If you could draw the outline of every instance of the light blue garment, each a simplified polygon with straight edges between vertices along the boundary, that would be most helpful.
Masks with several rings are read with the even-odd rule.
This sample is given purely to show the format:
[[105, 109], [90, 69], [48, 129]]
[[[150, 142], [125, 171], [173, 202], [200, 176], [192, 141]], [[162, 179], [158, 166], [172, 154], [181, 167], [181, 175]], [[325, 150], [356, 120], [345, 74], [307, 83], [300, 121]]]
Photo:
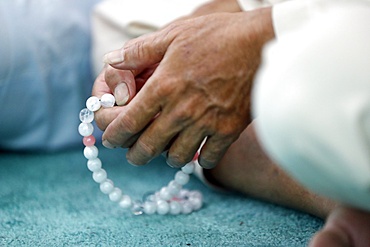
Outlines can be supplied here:
[[90, 92], [94, 79], [91, 72], [90, 59], [90, 13], [93, 7], [99, 0], [5, 0], [0, 2], [0, 144], [0, 149], [13, 150], [46, 150], [51, 151], [71, 147], [82, 142], [77, 130], [79, 122], [78, 114]]

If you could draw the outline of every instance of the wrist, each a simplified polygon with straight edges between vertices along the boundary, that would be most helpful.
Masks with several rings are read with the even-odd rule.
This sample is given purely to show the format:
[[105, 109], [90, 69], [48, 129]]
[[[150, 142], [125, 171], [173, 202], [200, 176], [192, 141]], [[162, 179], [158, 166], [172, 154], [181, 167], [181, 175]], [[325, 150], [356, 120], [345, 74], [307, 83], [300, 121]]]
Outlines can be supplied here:
[[273, 25], [272, 14], [272, 7], [264, 7], [266, 8], [261, 8], [251, 11], [244, 13], [250, 15], [249, 20], [252, 26], [250, 27], [253, 29], [252, 33], [255, 36], [252, 38], [262, 46], [269, 41], [275, 38], [275, 34]]

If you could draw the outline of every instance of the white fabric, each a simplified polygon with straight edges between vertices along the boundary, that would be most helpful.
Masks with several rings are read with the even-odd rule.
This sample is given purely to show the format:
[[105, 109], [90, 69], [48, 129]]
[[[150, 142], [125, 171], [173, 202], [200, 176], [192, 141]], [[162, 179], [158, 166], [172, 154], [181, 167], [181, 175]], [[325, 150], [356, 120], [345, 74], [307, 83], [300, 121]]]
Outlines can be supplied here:
[[102, 60], [103, 55], [110, 51], [121, 48], [126, 41], [146, 33], [152, 32], [178, 18], [191, 13], [197, 7], [210, 0], [137, 0], [133, 1], [125, 0], [106, 0], [95, 7], [92, 17], [92, 41], [93, 39], [92, 52], [93, 66], [95, 74], [99, 73], [103, 65]]
[[288, 0], [283, 3], [274, 5], [272, 10], [274, 30], [277, 38], [278, 38], [286, 32], [293, 31], [303, 25], [312, 18], [321, 13], [324, 13], [333, 7], [343, 4], [368, 4], [370, 0], [292, 0]]
[[94, 79], [91, 72], [90, 63], [90, 14], [93, 7], [100, 0], [55, 0], [51, 1], [29, 0], [25, 1], [0, 1], [0, 103], [1, 107], [0, 124], [0, 149], [19, 151], [47, 150], [52, 151], [81, 146], [81, 139], [76, 132], [78, 124], [78, 114], [86, 99], [90, 94]]
[[245, 11], [253, 10], [258, 8], [270, 6], [281, 2], [288, 1], [286, 0], [238, 0], [238, 2], [241, 8]]
[[312, 9], [310, 21], [293, 32], [287, 32], [265, 50], [262, 67], [258, 74], [253, 94], [254, 113], [257, 119], [257, 132], [268, 153], [285, 169], [306, 186], [316, 192], [357, 207], [370, 210], [370, 73], [368, 60], [370, 56], [370, 30], [368, 26], [370, 22], [370, 5], [353, 3], [337, 4], [329, 8]]

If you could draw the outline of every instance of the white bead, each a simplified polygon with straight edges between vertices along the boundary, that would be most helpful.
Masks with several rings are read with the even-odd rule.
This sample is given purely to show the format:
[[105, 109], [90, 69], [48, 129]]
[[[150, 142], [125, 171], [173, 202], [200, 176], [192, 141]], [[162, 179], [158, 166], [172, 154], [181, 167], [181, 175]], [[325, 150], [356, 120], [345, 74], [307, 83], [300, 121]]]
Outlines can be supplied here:
[[172, 197], [172, 196], [168, 188], [166, 187], [162, 187], [159, 193], [161, 199], [166, 200], [166, 201], [171, 199]]
[[202, 206], [202, 199], [197, 197], [191, 197], [188, 199], [194, 210], [199, 210]]
[[81, 136], [88, 136], [92, 135], [92, 134], [94, 130], [94, 128], [92, 124], [90, 123], [80, 123], [79, 128], [78, 126], [78, 131]]
[[178, 194], [182, 188], [182, 186], [175, 181], [173, 179], [168, 185], [168, 187], [167, 185], [170, 194], [173, 195], [173, 196]]
[[102, 163], [100, 159], [99, 158], [95, 158], [93, 159], [89, 159], [87, 162], [87, 166], [89, 170], [93, 172], [98, 170], [102, 167]]
[[122, 191], [118, 188], [117, 187], [113, 189], [111, 193], [109, 193], [109, 199], [114, 202], [118, 202], [121, 199], [122, 195]]
[[161, 215], [164, 215], [168, 213], [170, 209], [169, 203], [165, 202], [167, 201], [162, 200], [158, 200], [157, 203], [157, 213]]
[[203, 199], [202, 193], [200, 191], [194, 190], [193, 191], [189, 191], [188, 194], [189, 197], [200, 198], [198, 199]]
[[113, 107], [115, 103], [115, 97], [111, 94], [105, 94], [101, 97], [100, 101], [101, 103], [101, 107], [102, 106], [106, 108]]
[[159, 191], [156, 191], [154, 194], [154, 201], [156, 201], [161, 200]]
[[100, 169], [98, 170], [93, 172], [92, 176], [94, 181], [98, 183], [101, 183], [107, 179], [107, 174], [105, 170], [104, 169]]
[[188, 197], [189, 192], [190, 194], [189, 190], [185, 189], [181, 189], [178, 195], [180, 198], [184, 198]]
[[154, 202], [156, 200], [156, 196], [154, 194], [150, 193], [146, 193], [143, 197], [143, 201], [149, 201]]
[[187, 184], [189, 180], [190, 179], [189, 174], [187, 174], [181, 171], [178, 171], [175, 176], [175, 180], [178, 184], [183, 185]]
[[141, 202], [137, 201], [136, 201], [132, 203], [131, 212], [135, 215], [142, 215], [144, 213], [143, 210], [143, 206]]
[[88, 98], [86, 102], [86, 106], [89, 110], [94, 112], [100, 109], [101, 105], [100, 99], [95, 96], [91, 96], [93, 97]]
[[81, 110], [79, 114], [79, 118], [82, 123], [91, 123], [94, 119], [94, 112], [93, 112], [86, 108], [85, 108]]
[[119, 202], [119, 206], [122, 208], [126, 209], [131, 207], [132, 205], [132, 201], [130, 197], [131, 196], [126, 195], [122, 195], [121, 200]]
[[93, 145], [94, 146], [86, 146], [84, 149], [84, 155], [86, 158], [87, 159], [94, 159], [98, 157], [98, 149], [97, 147]]
[[183, 167], [181, 169], [184, 173], [188, 174], [192, 174], [194, 170], [194, 166], [195, 167], [193, 162], [191, 162], [187, 164]]
[[100, 189], [102, 192], [102, 193], [106, 194], [110, 194], [113, 190], [114, 189], [114, 185], [112, 181], [108, 179], [105, 180], [105, 181], [100, 184]]
[[181, 204], [177, 201], [171, 201], [170, 204], [170, 214], [175, 215], [179, 214], [180, 212], [181, 214], [182, 208]]
[[139, 215], [143, 214], [143, 204], [141, 203], [142, 202], [137, 200], [132, 203], [131, 212], [135, 215]]
[[143, 204], [143, 209], [144, 213], [150, 215], [155, 213], [157, 209], [156, 203], [155, 202], [147, 201]]
[[193, 211], [192, 204], [188, 201], [184, 201], [180, 204], [182, 204], [182, 213], [185, 214], [189, 214]]

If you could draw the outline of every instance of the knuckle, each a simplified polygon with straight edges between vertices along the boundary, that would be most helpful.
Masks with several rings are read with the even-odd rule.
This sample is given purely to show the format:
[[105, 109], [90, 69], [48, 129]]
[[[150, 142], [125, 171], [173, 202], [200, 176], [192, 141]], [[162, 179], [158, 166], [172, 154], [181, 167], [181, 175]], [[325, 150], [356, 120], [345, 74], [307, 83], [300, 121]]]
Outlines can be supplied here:
[[184, 165], [192, 160], [192, 156], [177, 153], [169, 152], [168, 157], [168, 159], [172, 165], [179, 166], [180, 166]]
[[138, 148], [141, 155], [142, 155], [147, 158], [152, 158], [156, 156], [160, 153], [158, 149], [155, 145], [152, 145], [152, 144], [139, 139], [136, 144], [136, 148]]
[[175, 121], [179, 124], [186, 122], [192, 118], [192, 116], [188, 109], [184, 109], [186, 108], [182, 105], [178, 106], [177, 106], [172, 113], [172, 116]]
[[139, 60], [141, 60], [145, 58], [146, 53], [145, 44], [143, 40], [139, 40], [139, 41], [135, 43], [135, 48], [138, 61]]
[[99, 112], [96, 112], [94, 117], [95, 122], [99, 129], [104, 131], [107, 127], [109, 123], [107, 119], [103, 116], [105, 115], [103, 114], [98, 111]]
[[238, 134], [238, 132], [240, 132], [238, 128], [232, 124], [229, 124], [225, 123], [218, 129], [217, 133], [218, 137], [222, 140], [221, 141], [231, 142], [230, 141], [235, 139]]
[[172, 99], [175, 94], [176, 96], [176, 89], [175, 85], [178, 83], [173, 83], [173, 80], [169, 79], [171, 77], [167, 76], [169, 75], [163, 74], [161, 76], [162, 79], [158, 79], [152, 89], [158, 96], [164, 98], [169, 98], [170, 96]]
[[140, 130], [140, 129], [137, 123], [134, 118], [127, 117], [127, 115], [124, 116], [120, 118], [122, 119], [119, 120], [118, 129], [123, 130], [124, 130], [124, 132], [131, 136], [139, 132]]
[[105, 81], [108, 85], [109, 84], [113, 82], [117, 81], [117, 70], [110, 66], [107, 66], [105, 70], [105, 76], [104, 74], [105, 79]]

